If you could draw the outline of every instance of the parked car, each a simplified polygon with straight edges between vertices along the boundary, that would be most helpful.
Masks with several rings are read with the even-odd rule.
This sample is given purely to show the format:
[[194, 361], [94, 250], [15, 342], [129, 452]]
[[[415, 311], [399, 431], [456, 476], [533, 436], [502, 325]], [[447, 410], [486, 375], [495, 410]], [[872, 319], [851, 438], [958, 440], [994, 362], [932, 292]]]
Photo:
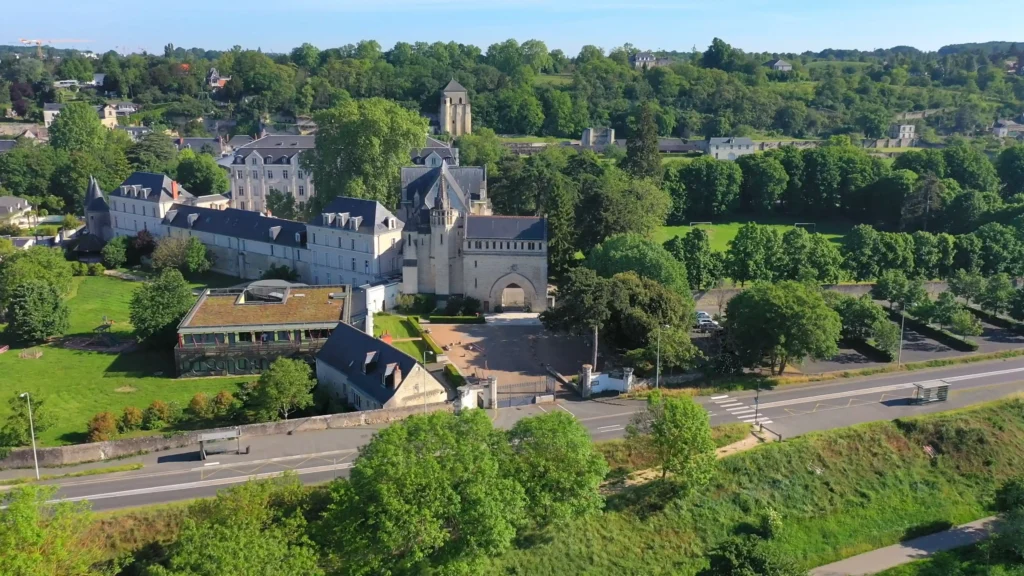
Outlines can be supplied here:
[[704, 311], [697, 311], [696, 314], [698, 321], [703, 319], [712, 320], [712, 316], [708, 313]]
[[719, 323], [709, 318], [702, 318], [698, 320], [697, 329], [702, 332], [709, 332], [718, 330], [720, 327]]

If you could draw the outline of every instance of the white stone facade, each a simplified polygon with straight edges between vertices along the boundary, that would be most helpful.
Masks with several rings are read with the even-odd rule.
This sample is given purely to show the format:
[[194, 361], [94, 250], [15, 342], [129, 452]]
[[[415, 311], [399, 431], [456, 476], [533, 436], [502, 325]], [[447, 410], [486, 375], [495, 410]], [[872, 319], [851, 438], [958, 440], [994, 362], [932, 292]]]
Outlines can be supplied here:
[[234, 151], [234, 158], [230, 166], [231, 194], [231, 208], [261, 212], [266, 210], [267, 195], [274, 189], [292, 196], [298, 206], [307, 204], [315, 194], [312, 175], [300, 166], [302, 152], [314, 147], [314, 136], [266, 136]]

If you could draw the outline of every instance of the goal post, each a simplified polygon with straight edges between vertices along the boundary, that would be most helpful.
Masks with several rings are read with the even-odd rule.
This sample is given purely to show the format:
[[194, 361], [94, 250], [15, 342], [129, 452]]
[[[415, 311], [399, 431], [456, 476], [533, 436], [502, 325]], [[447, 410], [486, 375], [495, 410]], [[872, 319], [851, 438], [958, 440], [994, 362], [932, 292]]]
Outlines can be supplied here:
[[690, 222], [688, 226], [692, 228], [698, 226], [711, 226], [714, 224], [711, 222]]
[[810, 222], [798, 222], [794, 224], [794, 227], [809, 229], [811, 234], [816, 234], [816, 223]]

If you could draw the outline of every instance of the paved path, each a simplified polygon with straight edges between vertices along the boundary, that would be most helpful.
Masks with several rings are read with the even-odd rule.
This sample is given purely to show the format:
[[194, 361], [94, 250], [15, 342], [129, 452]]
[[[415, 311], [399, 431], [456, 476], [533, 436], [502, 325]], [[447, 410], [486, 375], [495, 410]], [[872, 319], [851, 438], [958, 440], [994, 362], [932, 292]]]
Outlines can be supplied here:
[[809, 576], [857, 576], [874, 574], [904, 564], [929, 557], [936, 553], [977, 543], [990, 535], [994, 528], [996, 517], [989, 517], [941, 532], [921, 537], [859, 555], [831, 564], [810, 570]]

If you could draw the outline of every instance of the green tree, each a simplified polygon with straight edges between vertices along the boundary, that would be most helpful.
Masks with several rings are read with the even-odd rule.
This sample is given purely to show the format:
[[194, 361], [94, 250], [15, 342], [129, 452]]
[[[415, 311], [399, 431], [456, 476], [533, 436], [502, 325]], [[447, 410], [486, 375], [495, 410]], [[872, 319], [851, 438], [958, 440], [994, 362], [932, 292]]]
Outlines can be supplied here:
[[990, 312], [996, 315], [1003, 314], [1009, 309], [1010, 301], [1014, 293], [1014, 288], [1008, 275], [1004, 273], [1000, 273], [985, 280], [984, 288], [978, 297], [978, 302], [982, 309]]
[[942, 209], [952, 197], [944, 182], [933, 175], [929, 174], [914, 181], [912, 191], [904, 196], [901, 211], [900, 226], [904, 229], [920, 228], [926, 231], [938, 221]]
[[1021, 242], [1013, 228], [994, 222], [982, 226], [975, 231], [974, 235], [980, 242], [980, 272], [987, 276], [1005, 272], [1016, 274], [1021, 271], [1024, 252]]
[[267, 370], [262, 373], [248, 406], [261, 421], [274, 421], [281, 417], [287, 420], [290, 413], [312, 406], [313, 402], [312, 390], [316, 383], [309, 365], [302, 360], [281, 357], [274, 361]]
[[142, 137], [138, 142], [134, 143], [128, 148], [126, 156], [132, 170], [160, 173], [174, 173], [177, 165], [178, 150], [167, 135], [159, 131], [153, 131]]
[[700, 572], [700, 576], [802, 576], [807, 572], [799, 569], [794, 562], [786, 557], [766, 541], [755, 535], [733, 536], [717, 545], [709, 554], [709, 567]]
[[684, 263], [687, 271], [690, 288], [694, 290], [704, 290], [713, 287], [722, 276], [724, 263], [721, 254], [712, 251], [707, 232], [699, 228], [693, 228], [683, 237], [677, 236], [665, 243], [664, 247], [678, 260]]
[[877, 347], [889, 354], [890, 358], [896, 358], [900, 348], [902, 335], [900, 327], [887, 319], [883, 319], [878, 321], [872, 326], [871, 337]]
[[488, 177], [493, 178], [499, 174], [499, 165], [502, 159], [508, 154], [508, 150], [503, 144], [492, 129], [484, 127], [477, 129], [471, 134], [466, 134], [456, 139], [454, 143], [455, 147], [459, 149], [460, 157], [460, 164], [468, 166], [486, 166]]
[[194, 195], [201, 196], [226, 193], [230, 189], [230, 185], [227, 174], [217, 163], [213, 157], [207, 154], [197, 153], [190, 149], [186, 149], [179, 154], [176, 172], [178, 182], [186, 189]]
[[781, 241], [776, 229], [754, 223], [747, 223], [742, 226], [734, 239], [730, 241], [725, 260], [725, 270], [727, 275], [742, 286], [748, 282], [771, 281], [780, 271], [783, 260]]
[[540, 318], [545, 327], [550, 330], [580, 334], [593, 333], [592, 352], [592, 366], [597, 369], [599, 334], [611, 317], [611, 281], [599, 276], [592, 268], [578, 267], [570, 270], [562, 280], [558, 290], [555, 307], [541, 313]]
[[530, 85], [524, 84], [518, 87], [510, 87], [499, 90], [496, 94], [495, 108], [497, 112], [495, 120], [495, 127], [499, 132], [507, 134], [523, 134], [527, 135], [538, 134], [544, 122], [543, 107]]
[[863, 281], [876, 278], [879, 272], [878, 263], [878, 256], [880, 240], [880, 234], [870, 226], [864, 225], [857, 225], [844, 237], [843, 250], [844, 263], [855, 279], [859, 281]]
[[61, 225], [61, 229], [65, 231], [71, 230], [72, 231], [76, 230], [80, 224], [78, 218], [71, 214], [65, 214], [62, 220]]
[[904, 273], [898, 270], [885, 270], [878, 278], [871, 291], [871, 296], [876, 299], [888, 301], [891, 310], [894, 304], [902, 300], [908, 289], [909, 281]]
[[725, 325], [729, 340], [745, 366], [767, 366], [773, 374], [782, 374], [790, 361], [799, 361], [808, 356], [819, 359], [833, 357], [837, 352], [842, 325], [838, 314], [828, 307], [818, 288], [797, 282], [788, 281], [775, 284], [758, 284], [733, 297], [727, 305]]
[[724, 214], [735, 206], [740, 196], [740, 185], [744, 177], [737, 163], [716, 160], [710, 156], [702, 156], [679, 169], [679, 178], [687, 192], [687, 209], [691, 218], [711, 218]]
[[843, 258], [839, 248], [828, 238], [820, 234], [812, 234], [806, 256], [806, 267], [812, 272], [819, 283], [830, 284], [837, 284], [843, 280]]
[[582, 178], [580, 199], [577, 205], [576, 223], [578, 248], [586, 253], [612, 236], [630, 233], [649, 237], [663, 224], [671, 206], [671, 200], [668, 194], [651, 181], [633, 179], [621, 170], [609, 168], [600, 176], [586, 176]]
[[732, 71], [737, 64], [739, 58], [734, 48], [719, 38], [714, 38], [711, 44], [702, 56], [700, 62], [703, 67], [723, 70], [727, 72]]
[[190, 238], [186, 237], [164, 237], [157, 242], [152, 254], [152, 267], [157, 270], [161, 270], [170, 268], [179, 270], [183, 273], [187, 270], [186, 257]]
[[208, 271], [211, 267], [210, 256], [207, 252], [206, 246], [196, 237], [190, 237], [187, 241], [184, 260], [185, 268], [189, 273], [198, 274]]
[[316, 202], [323, 206], [336, 196], [345, 196], [377, 200], [388, 206], [397, 206], [400, 167], [409, 163], [409, 149], [423, 147], [426, 131], [426, 120], [393, 102], [378, 98], [364, 100], [348, 100], [335, 107], [318, 113], [314, 116], [318, 129], [315, 149], [302, 157], [303, 167], [311, 172], [317, 184]]
[[985, 290], [986, 284], [985, 279], [980, 274], [968, 272], [964, 270], [958, 270], [953, 276], [948, 279], [948, 284], [949, 290], [952, 294], [965, 300], [970, 305], [973, 301], [977, 301], [981, 297]]
[[959, 183], [962, 188], [984, 192], [994, 192], [999, 190], [999, 180], [994, 165], [983, 152], [965, 143], [958, 143], [943, 149], [947, 177], [951, 178]]
[[633, 445], [635, 450], [649, 452], [655, 455], [656, 462], [662, 469], [662, 481], [671, 473], [673, 482], [682, 487], [688, 493], [692, 493], [711, 482], [716, 463], [714, 442], [712, 438], [708, 412], [687, 396], [664, 397], [655, 391], [648, 398], [645, 409], [635, 414], [627, 430], [627, 442]]
[[891, 122], [892, 116], [891, 112], [883, 106], [869, 104], [861, 106], [853, 111], [855, 124], [864, 134], [868, 138], [882, 138], [885, 134]]
[[55, 336], [62, 336], [69, 328], [69, 310], [57, 288], [38, 280], [34, 280], [17, 285], [12, 293], [7, 315], [8, 323], [5, 333], [15, 340], [28, 343], [40, 342]]
[[941, 257], [939, 246], [939, 241], [936, 235], [923, 231], [919, 231], [912, 234], [914, 249], [914, 260], [913, 269], [917, 275], [927, 279], [935, 279], [939, 277], [939, 261]]
[[636, 178], [659, 178], [662, 172], [661, 161], [658, 151], [658, 134], [652, 104], [646, 103], [641, 105], [633, 119], [630, 137], [627, 142], [626, 156], [622, 164], [623, 169]]
[[330, 503], [320, 523], [327, 555], [338, 567], [337, 574], [354, 575], [420, 573], [430, 568], [446, 574], [467, 574], [480, 572], [482, 559], [509, 550], [520, 526], [527, 520], [527, 497], [522, 486], [502, 467], [511, 457], [507, 444], [483, 411], [470, 409], [457, 415], [441, 412], [407, 418], [380, 430], [360, 452], [348, 482], [338, 481], [330, 487]]
[[90, 105], [83, 102], [73, 102], [66, 105], [55, 119], [49, 130], [50, 145], [56, 149], [71, 152], [92, 152], [102, 146], [105, 130], [100, 122], [96, 110]]
[[40, 246], [33, 246], [27, 250], [17, 252], [6, 257], [0, 263], [0, 309], [6, 309], [10, 302], [17, 287], [28, 282], [37, 281], [55, 288], [62, 298], [69, 294], [72, 286], [72, 273], [70, 263], [65, 259], [61, 250]]
[[981, 263], [982, 242], [975, 234], [963, 234], [955, 237], [954, 250], [954, 256], [952, 268], [959, 270], [963, 270], [970, 273], [976, 273], [981, 269], [982, 261]]
[[553, 179], [544, 201], [543, 211], [546, 217], [548, 230], [548, 250], [549, 268], [551, 275], [557, 278], [565, 274], [570, 268], [576, 264], [575, 213], [576, 196], [571, 183], [566, 176], [558, 175]]
[[508, 439], [513, 453], [511, 474], [524, 489], [530, 511], [540, 526], [586, 516], [601, 511], [603, 500], [598, 490], [608, 470], [605, 458], [597, 451], [588, 431], [574, 418], [563, 411], [519, 420], [508, 433]]
[[999, 155], [996, 163], [998, 175], [1002, 183], [1002, 196], [1008, 199], [1019, 194], [1024, 194], [1024, 145], [1016, 145], [1004, 149]]
[[[651, 352], [650, 364], [654, 365], [658, 333], [666, 326], [689, 329], [695, 319], [693, 299], [689, 294], [679, 294], [653, 279], [641, 277], [635, 271], [616, 274], [612, 279], [610, 305], [613, 314], [605, 329], [606, 339], [620, 349], [633, 350], [640, 348], [649, 348]], [[687, 364], [697, 355], [688, 336], [674, 348], [681, 365]], [[641, 356], [647, 356], [645, 351]]]
[[[21, 392], [15, 392], [8, 400], [9, 412], [0, 431], [0, 456], [4, 453], [6, 448], [30, 445], [33, 426], [36, 434], [40, 434], [51, 428], [56, 422], [56, 416], [45, 399], [31, 393], [29, 398], [21, 398]], [[31, 426], [28, 411], [28, 399], [32, 404], [32, 411]]]
[[895, 170], [910, 170], [923, 177], [928, 175], [932, 175], [937, 178], [941, 179], [946, 177], [946, 166], [944, 156], [941, 149], [925, 149], [923, 150], [911, 150], [897, 155], [891, 167]]
[[56, 496], [58, 487], [26, 485], [14, 488], [5, 495], [4, 507], [0, 507], [0, 544], [5, 552], [0, 555], [0, 573], [15, 576], [55, 575], [100, 576], [106, 573], [94, 567], [108, 557], [102, 540], [95, 538], [92, 513], [87, 502], [51, 502]]
[[961, 309], [952, 315], [949, 327], [951, 331], [966, 339], [972, 336], [977, 336], [983, 334], [983, 328], [981, 322], [975, 315], [964, 309]]
[[297, 208], [294, 196], [280, 191], [273, 187], [267, 194], [266, 199], [266, 209], [273, 217], [291, 220], [297, 220]]
[[127, 239], [123, 236], [118, 236], [111, 239], [103, 248], [101, 252], [104, 264], [110, 269], [115, 269], [124, 266], [127, 261]]
[[169, 268], [161, 271], [158, 277], [153, 282], [145, 283], [134, 291], [130, 305], [130, 320], [140, 341], [146, 341], [154, 347], [168, 346], [175, 341], [176, 327], [191, 308], [195, 300], [188, 284], [177, 269]]
[[857, 298], [834, 292], [824, 293], [829, 306], [838, 313], [842, 326], [842, 337], [852, 339], [867, 340], [872, 337], [872, 333], [877, 322], [886, 320], [886, 315], [883, 309], [872, 300], [871, 296], [867, 295]]
[[736, 163], [742, 172], [742, 183], [739, 196], [740, 205], [743, 209], [758, 213], [768, 213], [774, 209], [777, 203], [782, 197], [786, 190], [790, 179], [783, 164], [776, 157], [763, 154], [753, 154], [740, 157]]
[[1019, 321], [1024, 321], [1024, 290], [1018, 289], [1014, 291], [1009, 304], [1009, 313], [1012, 318]]
[[586, 266], [596, 271], [598, 275], [608, 278], [623, 272], [633, 271], [640, 276], [658, 281], [667, 288], [681, 295], [690, 296], [686, 267], [661, 246], [651, 240], [635, 234], [625, 234], [610, 238], [592, 250], [586, 261]]

